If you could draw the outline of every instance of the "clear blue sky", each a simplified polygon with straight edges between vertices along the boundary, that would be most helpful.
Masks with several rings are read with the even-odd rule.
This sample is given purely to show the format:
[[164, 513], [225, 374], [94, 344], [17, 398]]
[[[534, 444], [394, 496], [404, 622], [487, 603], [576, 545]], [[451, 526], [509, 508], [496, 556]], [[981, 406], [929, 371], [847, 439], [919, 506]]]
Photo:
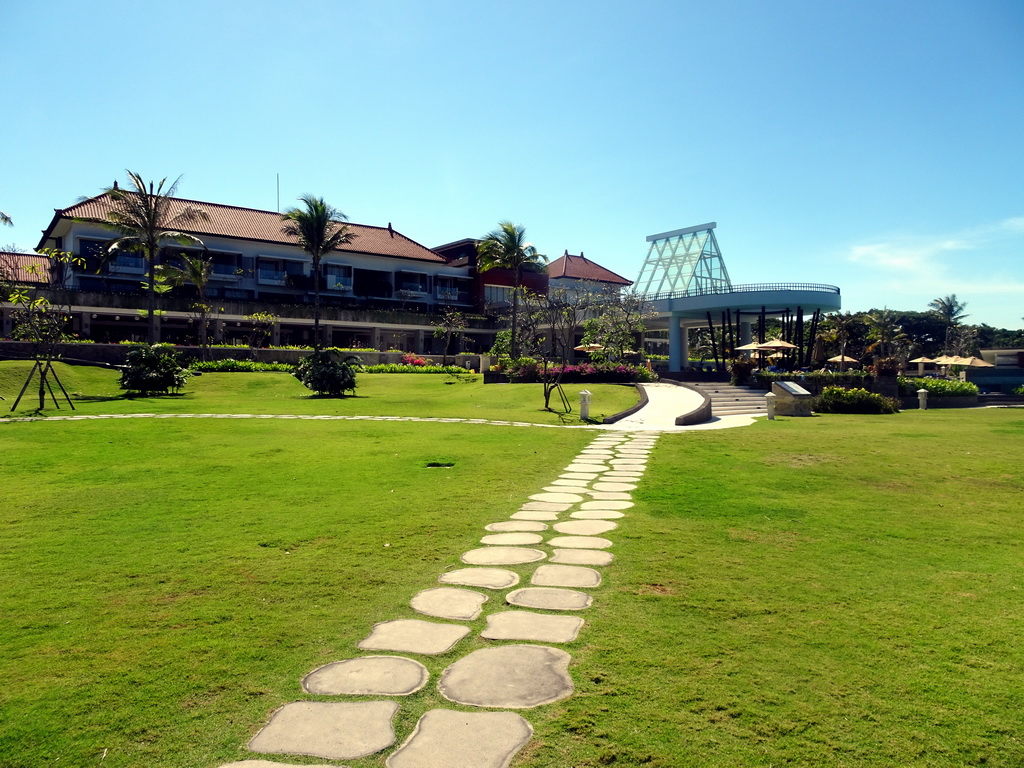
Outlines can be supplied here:
[[541, 252], [555, 258], [568, 248], [635, 280], [647, 251], [646, 235], [713, 221], [733, 282], [806, 281], [840, 285], [849, 311], [883, 306], [924, 311], [931, 299], [953, 293], [968, 304], [969, 321], [1018, 329], [1024, 315], [1024, 7], [1022, 0], [649, 1], [295, 1], [179, 0], [169, 3], [40, 0], [6, 3], [0, 36], [4, 69], [0, 206], [16, 224], [0, 231], [0, 243], [32, 248], [53, 212], [138, 170], [145, 178], [181, 177], [182, 197], [273, 210], [277, 205], [275, 175], [279, 173], [283, 208], [307, 191], [324, 197], [358, 223], [393, 226], [426, 246], [483, 235], [504, 218], [520, 222]]

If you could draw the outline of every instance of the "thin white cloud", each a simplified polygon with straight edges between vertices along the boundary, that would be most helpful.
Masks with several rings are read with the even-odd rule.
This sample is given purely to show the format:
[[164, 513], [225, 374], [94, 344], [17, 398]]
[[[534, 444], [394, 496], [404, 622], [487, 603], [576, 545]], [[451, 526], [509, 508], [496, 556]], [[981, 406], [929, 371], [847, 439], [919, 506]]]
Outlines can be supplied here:
[[999, 223], [999, 227], [1001, 230], [1013, 232], [1020, 232], [1024, 233], [1024, 216], [1014, 217], [1006, 219]]
[[934, 269], [939, 265], [940, 257], [948, 252], [968, 250], [972, 247], [968, 241], [956, 239], [943, 239], [931, 241], [920, 241], [899, 243], [893, 242], [883, 242], [853, 246], [848, 255], [849, 260], [867, 267], [873, 267], [891, 271], [911, 271], [918, 272], [924, 269]]

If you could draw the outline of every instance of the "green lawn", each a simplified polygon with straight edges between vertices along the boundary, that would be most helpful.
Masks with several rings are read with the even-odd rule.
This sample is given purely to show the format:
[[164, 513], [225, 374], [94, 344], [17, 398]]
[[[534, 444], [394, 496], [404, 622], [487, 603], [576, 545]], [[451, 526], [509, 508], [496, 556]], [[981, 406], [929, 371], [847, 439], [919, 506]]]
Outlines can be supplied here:
[[[764, 422], [734, 430], [663, 435], [629, 516], [613, 535], [616, 555], [578, 641], [568, 645], [577, 694], [565, 701], [526, 712], [536, 737], [513, 764], [518, 768], [625, 766], [1015, 766], [1024, 764], [1021, 581], [1024, 412], [1017, 410], [913, 411], [888, 417], [832, 416]], [[113, 420], [0, 424], [0, 680], [0, 764], [14, 768], [44, 765], [205, 768], [251, 756], [242, 747], [275, 707], [301, 697], [300, 678], [321, 663], [349, 657], [375, 621], [414, 616], [407, 601], [476, 544], [485, 524], [505, 518], [556, 474], [595, 433], [434, 423], [264, 420]], [[402, 740], [427, 708], [451, 706], [431, 686], [402, 702], [397, 728]], [[256, 411], [268, 385], [217, 408], [195, 388], [193, 411]], [[373, 400], [322, 401], [298, 394], [271, 413]], [[434, 675], [483, 640], [461, 642], [455, 654], [423, 660]], [[179, 410], [178, 400], [156, 398], [137, 410]], [[353, 768], [381, 768], [383, 756], [346, 762]], [[406, 401], [422, 409], [422, 394], [406, 391]], [[427, 469], [430, 462], [453, 462], [451, 469]], [[232, 387], [247, 374], [222, 374]]]
[[[417, 416], [520, 421], [551, 424], [580, 424], [578, 417], [579, 390], [586, 388], [593, 393], [591, 417], [600, 420], [637, 404], [637, 393], [633, 386], [606, 384], [564, 386], [574, 412], [562, 415], [542, 410], [543, 397], [541, 384], [482, 384], [482, 377], [476, 374], [459, 381], [445, 374], [358, 374], [356, 396], [338, 399], [316, 397], [288, 373], [209, 373], [192, 378], [179, 395], [127, 398], [117, 385], [118, 373], [102, 368], [56, 364], [57, 373], [81, 414], [142, 413], [230, 413]], [[33, 415], [38, 404], [37, 388], [34, 383], [14, 414], [9, 413], [31, 367], [31, 362], [0, 362], [0, 396], [7, 398], [7, 406], [0, 400], [0, 417]], [[61, 408], [56, 410], [48, 397], [46, 415], [68, 414], [69, 410], [58, 389], [54, 386]]]

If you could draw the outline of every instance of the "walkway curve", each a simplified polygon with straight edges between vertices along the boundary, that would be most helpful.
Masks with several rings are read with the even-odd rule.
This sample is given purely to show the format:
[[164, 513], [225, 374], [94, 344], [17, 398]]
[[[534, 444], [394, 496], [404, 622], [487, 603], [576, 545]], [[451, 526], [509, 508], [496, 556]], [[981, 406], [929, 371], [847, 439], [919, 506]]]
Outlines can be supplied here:
[[151, 413], [82, 415], [0, 418], [0, 423], [87, 421], [113, 419], [285, 419], [325, 421], [393, 421], [466, 424], [563, 429], [582, 429], [627, 432], [639, 431], [674, 432], [720, 429], [744, 426], [754, 423], [755, 417], [751, 415], [740, 415], [712, 418], [709, 422], [684, 427], [674, 425], [675, 416], [693, 409], [687, 405], [692, 394], [689, 390], [671, 385], [643, 384], [649, 399], [647, 405], [632, 415], [612, 424], [575, 425], [538, 424], [526, 422], [442, 417], [413, 417], [391, 416], [264, 414], [196, 413], [155, 414]]

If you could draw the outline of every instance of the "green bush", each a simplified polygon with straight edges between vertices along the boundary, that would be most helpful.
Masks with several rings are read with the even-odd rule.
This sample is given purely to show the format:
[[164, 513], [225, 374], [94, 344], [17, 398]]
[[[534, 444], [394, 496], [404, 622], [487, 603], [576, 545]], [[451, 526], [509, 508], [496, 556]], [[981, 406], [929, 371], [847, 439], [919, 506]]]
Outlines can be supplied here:
[[918, 390], [923, 388], [927, 391], [930, 397], [958, 397], [973, 396], [979, 394], [979, 388], [973, 383], [964, 381], [929, 378], [915, 378], [899, 377], [898, 381], [901, 395], [906, 396], [915, 396]]
[[294, 373], [301, 383], [318, 394], [338, 397], [344, 396], [346, 392], [354, 394], [356, 386], [356, 367], [360, 362], [359, 358], [353, 355], [349, 355], [342, 359], [336, 359], [334, 351], [329, 350], [321, 350], [301, 359]]
[[899, 412], [899, 404], [895, 400], [871, 393], [861, 388], [845, 389], [841, 387], [830, 386], [825, 388], [822, 393], [815, 401], [814, 410], [821, 413], [874, 414], [890, 414]]
[[[656, 381], [658, 377], [646, 368], [623, 363], [583, 363], [576, 365], [550, 365], [547, 374], [552, 377], [557, 376], [561, 369], [562, 375], [561, 383], [628, 383]], [[504, 369], [508, 371], [511, 383], [534, 383], [543, 380], [543, 364], [532, 358], [521, 358], [512, 362]]]
[[179, 365], [177, 355], [172, 346], [167, 344], [157, 344], [152, 346], [142, 346], [131, 350], [127, 355], [126, 364], [122, 371], [119, 383], [122, 389], [143, 394], [165, 393], [178, 390], [184, 386], [192, 373]]
[[1024, 396], [1024, 385], [1021, 386], [1016, 388], [1012, 390], [1012, 394], [1022, 396]]
[[296, 366], [286, 363], [262, 362], [247, 360], [227, 359], [208, 361], [201, 361], [195, 360], [190, 363], [189, 369], [193, 371], [208, 372], [293, 372]]
[[372, 365], [361, 366], [360, 370], [369, 373], [417, 373], [466, 374], [466, 369], [459, 366], [449, 365], [425, 365], [421, 366], [417, 365], [401, 364], [374, 364]]

